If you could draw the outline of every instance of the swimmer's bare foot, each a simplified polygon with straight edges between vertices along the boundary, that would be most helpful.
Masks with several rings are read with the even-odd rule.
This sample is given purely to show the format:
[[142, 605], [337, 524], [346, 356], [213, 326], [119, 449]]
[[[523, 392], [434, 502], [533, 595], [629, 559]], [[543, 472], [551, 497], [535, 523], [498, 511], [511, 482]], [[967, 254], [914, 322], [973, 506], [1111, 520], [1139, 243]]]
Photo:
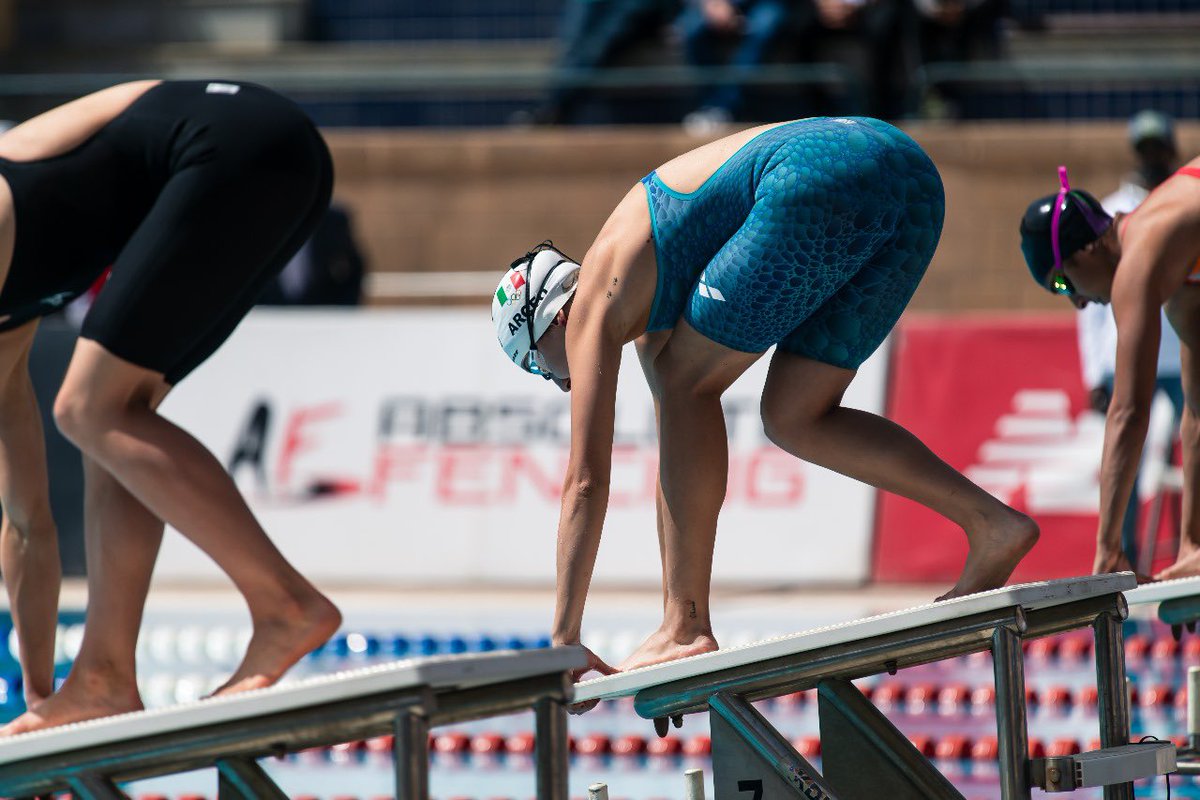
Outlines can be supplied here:
[[717, 651], [718, 645], [711, 633], [690, 633], [686, 634], [674, 633], [661, 628], [645, 641], [637, 650], [618, 666], [618, 671], [622, 672], [710, 652]]
[[1177, 555], [1177, 562], [1185, 559], [1200, 551], [1200, 546], [1190, 541], [1185, 535], [1180, 540]]
[[100, 670], [88, 670], [76, 666], [58, 691], [0, 729], [0, 737], [6, 737], [71, 723], [142, 710], [143, 706], [133, 676], [123, 677]]
[[1196, 562], [1200, 555], [1200, 546], [1190, 540], [1187, 536], [1183, 536], [1180, 540], [1176, 560], [1172, 566], [1165, 569], [1156, 575], [1156, 579], [1164, 580], [1178, 578], [1190, 577], [1200, 574], [1195, 570], [1200, 569], [1200, 562]]
[[1157, 580], [1167, 580], [1200, 576], [1200, 549], [1193, 546], [1186, 552], [1181, 543], [1179, 556], [1173, 565], [1161, 571], [1153, 577]]
[[214, 696], [237, 693], [267, 687], [279, 680], [284, 673], [308, 653], [327, 640], [340, 626], [342, 618], [336, 606], [314, 589], [305, 599], [274, 607], [271, 614], [254, 618], [254, 631], [245, 655], [237, 670], [223, 685], [213, 692]]
[[969, 551], [963, 571], [954, 587], [947, 593], [936, 599], [940, 601], [998, 588], [1004, 585], [1021, 560], [1037, 542], [1039, 531], [1037, 524], [1029, 517], [1019, 512], [1006, 508], [1006, 517], [967, 532]]

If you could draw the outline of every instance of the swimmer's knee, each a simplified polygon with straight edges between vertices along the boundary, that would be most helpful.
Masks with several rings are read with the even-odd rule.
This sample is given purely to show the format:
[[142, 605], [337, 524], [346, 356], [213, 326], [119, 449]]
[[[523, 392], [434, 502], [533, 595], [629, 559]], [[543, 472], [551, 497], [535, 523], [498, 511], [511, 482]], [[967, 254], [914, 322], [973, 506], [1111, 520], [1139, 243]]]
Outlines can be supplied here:
[[824, 418], [841, 406], [841, 393], [836, 393], [831, 397], [821, 397], [815, 392], [796, 391], [794, 387], [782, 386], [769, 380], [760, 401], [760, 416], [766, 437], [774, 444], [797, 455], [809, 451], [809, 444]]
[[789, 402], [765, 392], [760, 402], [760, 416], [765, 434], [769, 441], [776, 446], [794, 453], [805, 450], [808, 433], [812, 430], [813, 422], [795, 402]]
[[62, 435], [78, 447], [84, 449], [86, 441], [90, 438], [89, 432], [95, 428], [93, 413], [89, 407], [86, 398], [77, 392], [64, 389], [57, 394], [53, 407], [53, 416], [56, 426]]
[[118, 417], [129, 410], [127, 404], [106, 401], [93, 395], [85, 390], [75, 390], [65, 387], [56, 396], [53, 408], [53, 415], [56, 426], [62, 435], [82, 450], [93, 451], [98, 445], [101, 436], [104, 432], [112, 429]]

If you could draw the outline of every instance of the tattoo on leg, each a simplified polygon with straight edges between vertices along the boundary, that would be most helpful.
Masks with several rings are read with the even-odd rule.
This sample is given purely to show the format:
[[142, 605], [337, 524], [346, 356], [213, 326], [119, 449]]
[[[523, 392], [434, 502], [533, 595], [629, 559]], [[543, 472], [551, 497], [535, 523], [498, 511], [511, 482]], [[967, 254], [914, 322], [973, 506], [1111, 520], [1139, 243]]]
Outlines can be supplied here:
[[697, 615], [696, 605], [694, 601], [690, 601], [690, 609], [689, 618], [696, 619]]

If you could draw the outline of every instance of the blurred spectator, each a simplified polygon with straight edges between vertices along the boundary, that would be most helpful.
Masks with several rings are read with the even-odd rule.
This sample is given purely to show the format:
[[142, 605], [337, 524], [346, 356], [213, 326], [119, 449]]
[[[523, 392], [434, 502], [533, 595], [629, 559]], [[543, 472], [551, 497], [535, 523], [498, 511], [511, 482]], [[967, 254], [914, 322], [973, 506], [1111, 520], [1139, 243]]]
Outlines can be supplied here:
[[866, 114], [883, 119], [894, 119], [902, 115], [908, 83], [904, 49], [905, 0], [803, 0], [798, 23], [801, 53], [811, 62], [824, 41], [831, 39], [850, 39], [860, 48], [865, 59]]
[[[762, 65], [772, 57], [781, 39], [794, 19], [797, 0], [690, 0], [678, 22], [686, 58], [690, 64], [703, 67], [719, 66], [727, 61], [730, 65], [744, 68]], [[705, 87], [701, 107], [684, 118], [684, 127], [698, 133], [708, 132], [738, 118], [744, 107], [745, 85], [733, 82], [723, 82], [718, 85]], [[727, 52], [732, 45], [732, 54]]]
[[1137, 159], [1136, 169], [1124, 177], [1117, 191], [1105, 198], [1103, 205], [1110, 214], [1118, 211], [1127, 213], [1135, 209], [1153, 189], [1173, 174], [1180, 164], [1174, 134], [1174, 124], [1170, 117], [1158, 111], [1143, 110], [1130, 119], [1128, 127], [1129, 140]]
[[[1001, 53], [1000, 23], [1006, 12], [1007, 0], [912, 0], [915, 11], [915, 35], [919, 60], [922, 65], [944, 62], [964, 62], [977, 58], [998, 58]], [[927, 100], [935, 104], [946, 103], [947, 109], [926, 114], [933, 116], [958, 116], [961, 107], [962, 87], [948, 84], [940, 87], [938, 92]]]
[[354, 306], [361, 304], [364, 273], [364, 261], [354, 237], [349, 215], [345, 209], [337, 205], [331, 205], [312, 235], [265, 290], [259, 302], [265, 305]]
[[[1171, 118], [1156, 111], [1141, 111], [1129, 123], [1129, 140], [1137, 159], [1137, 168], [1125, 177], [1117, 190], [1101, 200], [1105, 211], [1111, 215], [1135, 210], [1151, 191], [1169, 177], [1179, 165]], [[1108, 305], [1090, 304], [1077, 313], [1082, 373], [1092, 409], [1106, 413], [1112, 392], [1118, 330], [1111, 309]], [[1183, 391], [1181, 383], [1180, 341], [1163, 314], [1158, 364], [1157, 390], [1164, 392], [1173, 404], [1177, 425], [1183, 410]], [[1132, 564], [1137, 564], [1136, 538], [1140, 505], [1136, 500], [1136, 482], [1135, 495], [1128, 504], [1122, 528], [1122, 548]]]
[[[678, 12], [681, 0], [567, 0], [563, 21], [562, 48], [556, 67], [559, 72], [579, 73], [610, 66], [624, 53], [638, 43], [661, 36], [663, 28]], [[547, 100], [527, 116], [517, 116], [513, 121], [547, 125], [570, 123], [578, 106], [587, 95], [587, 89], [560, 78], [555, 80]]]
[[17, 0], [0, 0], [0, 52], [6, 52], [11, 49], [16, 40], [17, 25], [16, 21], [17, 11]]
[[917, 39], [921, 63], [945, 61], [965, 61], [979, 57], [997, 57], [1000, 52], [1000, 22], [1006, 12], [1006, 0], [912, 0], [917, 18]]

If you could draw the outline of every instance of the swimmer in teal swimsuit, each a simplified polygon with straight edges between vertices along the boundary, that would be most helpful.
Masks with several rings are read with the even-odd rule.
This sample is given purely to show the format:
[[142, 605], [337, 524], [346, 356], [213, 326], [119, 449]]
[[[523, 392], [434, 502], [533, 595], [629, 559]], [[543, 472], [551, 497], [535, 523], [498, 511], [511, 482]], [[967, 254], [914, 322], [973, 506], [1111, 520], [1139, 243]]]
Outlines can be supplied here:
[[[936, 457], [909, 433], [882, 417], [840, 406], [841, 398], [859, 366], [880, 344], [903, 311], [933, 255], [943, 223], [944, 195], [938, 172], [924, 152], [904, 133], [881, 121], [864, 118], [818, 118], [760, 127], [704, 145], [661, 166], [633, 188], [613, 212], [580, 265], [546, 244], [514, 262], [495, 293], [492, 316], [502, 348], [512, 361], [571, 390], [572, 443], [559, 523], [557, 605], [552, 633], [555, 644], [579, 644], [583, 611], [608, 501], [618, 365], [624, 343], [634, 341], [655, 402], [660, 442], [658, 521], [664, 572], [663, 626], [620, 666], [624, 670], [717, 649], [709, 618], [709, 587], [718, 514], [726, 489], [728, 452], [720, 398], [727, 387], [775, 344], [761, 405], [762, 420], [773, 443], [796, 456], [922, 503], [962, 525], [971, 546], [964, 572], [945, 598], [1001, 586], [1039, 535], [1034, 521], [996, 500]], [[592, 655], [591, 667], [606, 673], [613, 670]]]

